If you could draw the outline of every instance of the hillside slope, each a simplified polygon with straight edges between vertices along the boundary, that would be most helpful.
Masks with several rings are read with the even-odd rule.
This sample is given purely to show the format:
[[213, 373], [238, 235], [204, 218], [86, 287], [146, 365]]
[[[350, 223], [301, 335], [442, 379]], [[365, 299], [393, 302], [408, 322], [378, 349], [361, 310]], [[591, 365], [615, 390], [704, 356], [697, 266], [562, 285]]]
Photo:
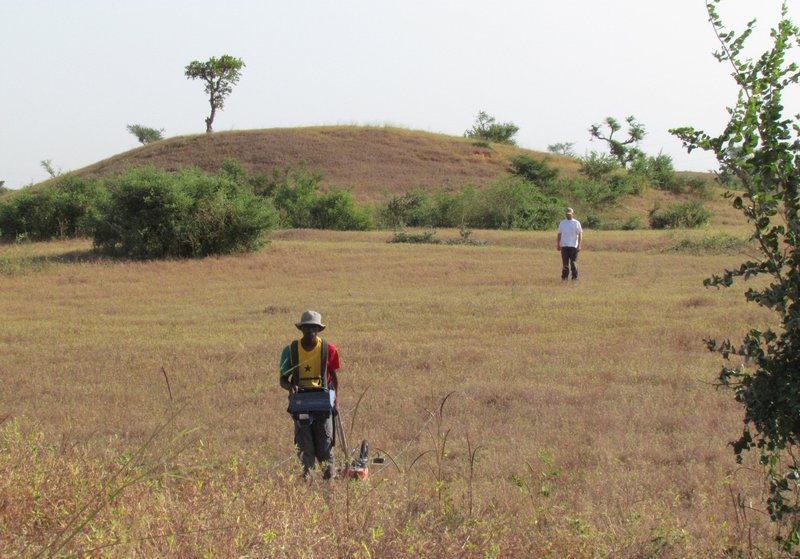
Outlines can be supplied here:
[[115, 156], [74, 172], [86, 176], [102, 176], [118, 172], [128, 166], [150, 165], [171, 170], [181, 167], [195, 166], [214, 173], [226, 159], [236, 159], [250, 172], [271, 173], [272, 169], [282, 166], [297, 166], [306, 161], [308, 168], [324, 173], [323, 187], [339, 186], [351, 189], [356, 199], [362, 202], [383, 200], [388, 196], [403, 193], [413, 187], [460, 189], [468, 185], [483, 186], [508, 171], [510, 159], [520, 154], [547, 158], [549, 164], [560, 169], [563, 175], [571, 175], [577, 172], [578, 162], [571, 158], [536, 152], [512, 146], [493, 144], [489, 147], [480, 146], [465, 138], [387, 127], [326, 126], [301, 128], [222, 132], [166, 139]]
[[[323, 126], [312, 127], [220, 132], [170, 138], [133, 149], [72, 172], [80, 176], [99, 177], [118, 173], [129, 167], [148, 165], [169, 170], [187, 167], [198, 167], [209, 173], [217, 172], [225, 160], [238, 160], [248, 172], [270, 174], [274, 169], [288, 166], [297, 169], [304, 161], [309, 169], [323, 173], [322, 188], [340, 187], [350, 190], [359, 203], [384, 203], [393, 196], [400, 195], [415, 187], [456, 191], [466, 186], [485, 186], [509, 171], [511, 159], [522, 154], [544, 160], [564, 177], [576, 176], [581, 165], [578, 159], [501, 144], [482, 145], [465, 138], [392, 127]], [[666, 204], [688, 198], [650, 189], [637, 196], [624, 199], [620, 204], [603, 210], [604, 216], [610, 220], [623, 221], [637, 215], [647, 224], [648, 212], [656, 203]], [[713, 211], [711, 224], [715, 226], [742, 225], [741, 217], [721, 195], [724, 189], [712, 188], [712, 196], [702, 201]], [[36, 189], [54, 183], [54, 178], [32, 186]], [[14, 195], [12, 191], [1, 195], [0, 199]]]

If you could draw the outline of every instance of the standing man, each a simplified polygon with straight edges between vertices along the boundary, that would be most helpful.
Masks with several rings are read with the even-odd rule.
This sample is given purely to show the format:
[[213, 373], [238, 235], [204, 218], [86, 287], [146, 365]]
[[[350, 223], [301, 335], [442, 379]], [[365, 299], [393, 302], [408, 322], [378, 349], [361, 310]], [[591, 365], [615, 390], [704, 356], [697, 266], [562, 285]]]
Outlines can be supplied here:
[[571, 270], [572, 280], [578, 280], [578, 270], [576, 264], [578, 254], [581, 249], [582, 233], [582, 228], [580, 222], [574, 218], [574, 213], [572, 208], [567, 208], [565, 219], [561, 221], [558, 227], [557, 248], [561, 253], [562, 261], [562, 272], [561, 277], [562, 281], [566, 281]]
[[[280, 385], [290, 393], [329, 386], [335, 390], [338, 386], [337, 372], [340, 368], [339, 354], [335, 346], [319, 337], [319, 333], [325, 329], [319, 312], [309, 310], [302, 313], [301, 320], [294, 325], [302, 332], [302, 338], [283, 348], [280, 360]], [[303, 465], [303, 478], [306, 479], [315, 466], [316, 460], [324, 470], [323, 479], [330, 479], [335, 471], [333, 444], [334, 425], [332, 412], [324, 413], [298, 414], [294, 417], [294, 440], [298, 455]]]

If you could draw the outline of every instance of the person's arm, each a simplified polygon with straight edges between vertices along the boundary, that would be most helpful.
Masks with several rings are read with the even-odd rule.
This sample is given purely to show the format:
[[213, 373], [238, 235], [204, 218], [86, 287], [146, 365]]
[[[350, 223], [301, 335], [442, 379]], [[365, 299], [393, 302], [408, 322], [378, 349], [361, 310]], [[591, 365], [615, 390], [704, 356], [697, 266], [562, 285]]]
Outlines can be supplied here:
[[339, 393], [338, 376], [341, 366], [337, 348], [329, 342], [329, 351], [328, 355], [327, 368], [329, 380], [329, 384], [333, 389], [336, 392], [334, 406], [338, 408]]
[[581, 249], [582, 235], [582, 231], [579, 230], [577, 237], [577, 248], [576, 246], [577, 251], [580, 251]]
[[282, 352], [279, 366], [280, 386], [291, 393], [297, 390], [297, 387], [291, 382], [292, 372], [290, 362], [291, 364], [290, 349], [287, 345]]
[[557, 250], [561, 251], [561, 232], [559, 232], [557, 236]]

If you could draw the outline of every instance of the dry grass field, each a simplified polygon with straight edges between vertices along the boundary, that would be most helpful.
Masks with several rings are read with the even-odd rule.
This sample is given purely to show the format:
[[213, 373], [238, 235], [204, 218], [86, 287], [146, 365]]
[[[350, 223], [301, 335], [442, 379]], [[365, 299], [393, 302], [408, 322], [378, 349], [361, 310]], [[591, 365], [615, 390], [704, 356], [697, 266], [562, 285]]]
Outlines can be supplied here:
[[[739, 434], [742, 414], [730, 394], [713, 386], [721, 363], [704, 348], [703, 337], [738, 338], [747, 327], [770, 324], [771, 316], [742, 298], [743, 286], [727, 291], [704, 290], [702, 279], [742, 260], [743, 254], [694, 254], [664, 250], [689, 233], [587, 231], [578, 284], [562, 284], [553, 233], [475, 231], [489, 246], [388, 244], [389, 232], [347, 233], [284, 230], [258, 253], [200, 260], [143, 262], [116, 261], [93, 256], [88, 240], [0, 247], [0, 557], [437, 557], [518, 558], [772, 557], [771, 529], [760, 509], [759, 470], [735, 464], [728, 442]], [[368, 482], [301, 483], [292, 453], [291, 424], [276, 374], [279, 352], [297, 333], [293, 324], [306, 307], [320, 310], [328, 326], [324, 336], [339, 347], [343, 360], [341, 403], [351, 446], [365, 437], [388, 458], [385, 466], [373, 466]], [[733, 505], [738, 498], [754, 507], [743, 512]], [[458, 231], [439, 231], [440, 238], [457, 237]]]

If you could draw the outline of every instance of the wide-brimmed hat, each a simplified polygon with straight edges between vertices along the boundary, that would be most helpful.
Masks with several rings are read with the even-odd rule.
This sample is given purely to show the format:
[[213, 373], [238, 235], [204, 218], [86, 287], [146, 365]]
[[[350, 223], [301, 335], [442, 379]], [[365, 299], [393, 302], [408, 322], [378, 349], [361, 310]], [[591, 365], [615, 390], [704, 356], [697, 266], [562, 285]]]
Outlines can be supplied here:
[[319, 326], [320, 330], [324, 330], [325, 326], [322, 322], [320, 313], [312, 310], [308, 310], [303, 312], [300, 320], [296, 325], [297, 328], [300, 329], [305, 325], [314, 325]]
[[571, 215], [574, 213], [572, 208], [571, 207], [567, 207], [569, 208], [566, 208], [566, 214]]

